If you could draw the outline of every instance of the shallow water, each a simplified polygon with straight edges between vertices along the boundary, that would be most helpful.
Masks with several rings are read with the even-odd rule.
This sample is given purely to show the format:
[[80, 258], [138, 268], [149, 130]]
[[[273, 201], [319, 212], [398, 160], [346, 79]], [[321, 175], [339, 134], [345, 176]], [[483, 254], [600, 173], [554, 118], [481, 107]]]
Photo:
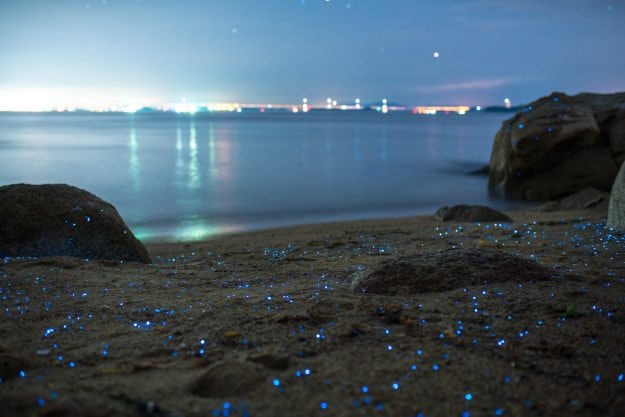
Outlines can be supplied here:
[[115, 205], [134, 232], [143, 240], [199, 240], [220, 233], [325, 221], [386, 217], [430, 213], [443, 205], [462, 203], [481, 203], [505, 209], [519, 207], [519, 203], [489, 199], [485, 177], [465, 174], [488, 163], [493, 138], [506, 114], [488, 114], [416, 116], [407, 113], [343, 112], [324, 112], [301, 114], [275, 113], [250, 113], [180, 115], [171, 113], [106, 114], [72, 113], [24, 114], [0, 113], [0, 185], [15, 183], [68, 183], [89, 190]]

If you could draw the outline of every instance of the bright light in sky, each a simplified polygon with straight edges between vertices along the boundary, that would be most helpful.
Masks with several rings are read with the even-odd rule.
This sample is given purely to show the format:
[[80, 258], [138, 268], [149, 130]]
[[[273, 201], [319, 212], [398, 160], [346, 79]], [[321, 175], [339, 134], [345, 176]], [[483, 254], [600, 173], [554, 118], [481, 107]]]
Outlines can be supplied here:
[[433, 54], [434, 58], [439, 58], [440, 55], [439, 52], [434, 52]]

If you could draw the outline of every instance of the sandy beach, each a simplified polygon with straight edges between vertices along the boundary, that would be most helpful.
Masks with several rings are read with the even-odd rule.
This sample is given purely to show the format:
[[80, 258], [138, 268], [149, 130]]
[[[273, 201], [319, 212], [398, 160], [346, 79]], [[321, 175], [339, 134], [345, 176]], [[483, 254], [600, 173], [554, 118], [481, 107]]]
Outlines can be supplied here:
[[[603, 226], [605, 211], [544, 213], [512, 211], [513, 224], [473, 224], [441, 223], [429, 216], [304, 226], [225, 236], [201, 243], [173, 243], [147, 246], [155, 263], [149, 266], [62, 258], [5, 261], [0, 270], [3, 318], [0, 327], [1, 415], [74, 416], [307, 416], [311, 415], [468, 416], [509, 415], [538, 416], [598, 415], [615, 417], [625, 414], [625, 326], [622, 236], [611, 235]], [[482, 248], [530, 258], [553, 270], [556, 278], [534, 282], [523, 276], [511, 276], [508, 281], [470, 286], [459, 285], [449, 291], [389, 296], [351, 291], [350, 282], [355, 273], [372, 269], [383, 260], [433, 253], [454, 249]]]

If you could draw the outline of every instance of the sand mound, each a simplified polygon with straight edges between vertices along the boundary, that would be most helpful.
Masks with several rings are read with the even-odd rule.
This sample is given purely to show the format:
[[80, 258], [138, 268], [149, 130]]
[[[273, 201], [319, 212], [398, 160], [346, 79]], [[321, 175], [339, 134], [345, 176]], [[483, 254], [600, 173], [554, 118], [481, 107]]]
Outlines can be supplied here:
[[436, 253], [425, 253], [412, 256], [384, 261], [372, 269], [364, 270], [353, 275], [351, 285], [352, 291], [388, 295], [440, 292], [482, 284], [512, 281], [523, 282], [545, 280], [555, 277], [553, 272], [533, 261], [499, 252], [485, 249], [472, 249], [464, 250], [455, 249]]

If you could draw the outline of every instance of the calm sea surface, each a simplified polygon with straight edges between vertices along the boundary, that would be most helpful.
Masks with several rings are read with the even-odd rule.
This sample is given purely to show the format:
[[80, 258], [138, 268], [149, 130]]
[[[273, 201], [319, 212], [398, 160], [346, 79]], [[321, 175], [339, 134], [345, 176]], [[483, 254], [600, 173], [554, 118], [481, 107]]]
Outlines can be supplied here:
[[183, 115], [164, 113], [115, 114], [22, 114], [0, 113], [0, 185], [15, 183], [68, 183], [88, 190], [114, 204], [134, 232], [143, 240], [198, 240], [220, 233], [316, 222], [433, 213], [439, 206], [460, 203], [481, 203], [503, 208], [519, 207], [517, 203], [489, 199], [485, 177], [465, 174], [488, 163], [493, 138], [506, 114], [490, 114], [415, 116], [409, 114], [362, 112], [324, 112], [301, 114], [244, 113], [238, 114], [207, 114]]

